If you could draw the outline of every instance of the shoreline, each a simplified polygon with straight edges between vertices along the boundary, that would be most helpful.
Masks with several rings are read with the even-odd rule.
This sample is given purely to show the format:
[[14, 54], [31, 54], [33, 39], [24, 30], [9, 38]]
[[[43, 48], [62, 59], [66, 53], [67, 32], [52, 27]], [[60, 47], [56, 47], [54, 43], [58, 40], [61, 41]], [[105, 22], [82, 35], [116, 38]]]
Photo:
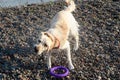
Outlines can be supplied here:
[[1, 0], [0, 3], [0, 8], [6, 8], [17, 7], [30, 5], [35, 4], [43, 4], [48, 3], [52, 1], [53, 2], [58, 1], [56, 0], [34, 0], [36, 1], [30, 0], [17, 0], [19, 1], [13, 0]]

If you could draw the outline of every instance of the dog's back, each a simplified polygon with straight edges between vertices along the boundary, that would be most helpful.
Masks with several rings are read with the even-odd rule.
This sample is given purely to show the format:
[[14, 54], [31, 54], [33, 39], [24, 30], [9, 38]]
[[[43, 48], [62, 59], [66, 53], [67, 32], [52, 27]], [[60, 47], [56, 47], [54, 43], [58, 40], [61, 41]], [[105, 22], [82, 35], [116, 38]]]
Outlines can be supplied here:
[[59, 39], [61, 46], [63, 46], [65, 42], [68, 38], [70, 31], [72, 34], [78, 30], [78, 24], [71, 12], [73, 12], [75, 10], [75, 6], [74, 1], [70, 0], [66, 0], [66, 2], [68, 5], [68, 7], [67, 7], [63, 10], [57, 13], [54, 17], [51, 22], [51, 29], [49, 31], [55, 36]]

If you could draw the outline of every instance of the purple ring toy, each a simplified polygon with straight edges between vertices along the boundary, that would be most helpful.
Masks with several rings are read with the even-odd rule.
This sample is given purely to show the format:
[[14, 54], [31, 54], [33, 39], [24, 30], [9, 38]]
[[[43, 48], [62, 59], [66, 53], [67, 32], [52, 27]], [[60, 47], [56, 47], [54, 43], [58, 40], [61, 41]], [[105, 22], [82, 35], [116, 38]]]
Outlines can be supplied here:
[[[67, 76], [69, 74], [69, 70], [66, 68], [62, 66], [57, 66], [50, 69], [50, 74], [53, 76], [58, 77], [56, 78], [61, 78]], [[55, 70], [59, 70], [57, 69], [64, 70], [66, 72], [62, 74], [58, 74], [54, 73]]]

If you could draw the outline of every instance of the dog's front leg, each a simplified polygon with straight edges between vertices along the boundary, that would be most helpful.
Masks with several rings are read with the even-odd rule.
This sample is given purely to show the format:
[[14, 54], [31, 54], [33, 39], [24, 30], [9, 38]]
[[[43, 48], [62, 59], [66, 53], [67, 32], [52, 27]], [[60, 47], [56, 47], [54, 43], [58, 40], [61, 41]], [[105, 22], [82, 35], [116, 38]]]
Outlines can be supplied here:
[[47, 66], [49, 70], [51, 67], [51, 53], [48, 53], [47, 56]]
[[74, 67], [72, 63], [70, 50], [70, 46], [69, 41], [66, 41], [65, 46], [64, 44], [63, 49], [66, 49], [67, 51], [67, 57], [68, 61], [69, 69], [72, 69], [70, 70], [74, 69]]

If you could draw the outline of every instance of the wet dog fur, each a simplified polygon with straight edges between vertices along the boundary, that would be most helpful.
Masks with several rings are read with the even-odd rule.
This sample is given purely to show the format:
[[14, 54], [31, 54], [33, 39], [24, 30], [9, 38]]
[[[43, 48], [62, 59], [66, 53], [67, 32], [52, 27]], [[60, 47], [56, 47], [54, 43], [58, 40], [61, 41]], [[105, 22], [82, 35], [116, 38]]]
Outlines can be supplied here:
[[[75, 9], [75, 7], [76, 9], [75, 4], [73, 0], [65, 0], [65, 1], [68, 5], [68, 7], [67, 7], [63, 10], [59, 12], [55, 15], [51, 21], [50, 25], [50, 29], [49, 30], [45, 32], [41, 32], [40, 38], [38, 40], [38, 44], [35, 45], [35, 51], [40, 55], [42, 53], [44, 52], [42, 51], [46, 51], [48, 52], [53, 49], [66, 49], [67, 55], [68, 65], [69, 69], [74, 69], [74, 67], [72, 63], [71, 57], [70, 46], [70, 42], [68, 40], [69, 35], [70, 35], [75, 39], [74, 50], [77, 50], [79, 46], [79, 36], [78, 32], [79, 28], [78, 30], [79, 25], [72, 14], [72, 13]], [[47, 63], [48, 69], [52, 68], [51, 67], [51, 53], [48, 53], [47, 60], [48, 58]]]

